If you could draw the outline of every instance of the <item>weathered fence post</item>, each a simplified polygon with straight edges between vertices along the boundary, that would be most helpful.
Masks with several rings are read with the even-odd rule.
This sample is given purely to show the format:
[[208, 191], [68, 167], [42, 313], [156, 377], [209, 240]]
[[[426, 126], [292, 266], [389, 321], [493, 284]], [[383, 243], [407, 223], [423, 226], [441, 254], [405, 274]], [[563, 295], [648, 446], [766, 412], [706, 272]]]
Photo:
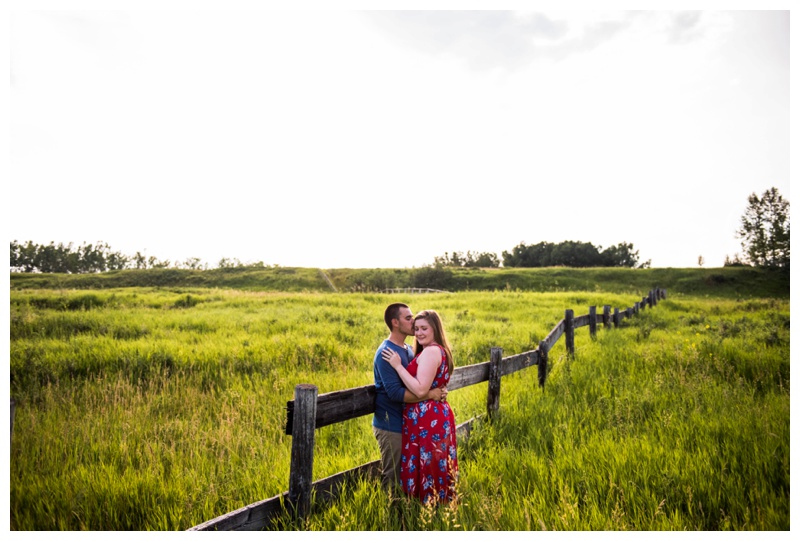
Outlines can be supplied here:
[[639, 302], [636, 302], [633, 307], [633, 313], [634, 315], [638, 315], [639, 311], [639, 306], [640, 308]]
[[313, 462], [318, 388], [311, 384], [298, 384], [295, 388], [295, 394], [292, 433], [292, 442], [290, 468], [289, 493], [289, 502], [298, 517], [303, 517], [309, 514], [311, 507], [311, 491], [313, 479]]
[[616, 328], [619, 326], [620, 322], [620, 314], [619, 309], [620, 308], [616, 307], [614, 308], [613, 321], [614, 327]]
[[592, 339], [596, 338], [596, 332], [597, 328], [596, 321], [596, 306], [589, 306], [589, 324], [590, 336]]
[[633, 308], [629, 307], [625, 310], [626, 319], [627, 318], [631, 318], [632, 316]]
[[610, 305], [604, 305], [603, 310], [603, 321], [604, 325], [607, 329], [611, 327], [610, 309]]
[[662, 298], [666, 300], [667, 298], [667, 291], [666, 289], [662, 289]]
[[568, 357], [574, 358], [575, 353], [574, 340], [574, 311], [571, 309], [565, 309], [565, 322], [564, 329], [565, 341]]
[[538, 351], [539, 349], [538, 362], [538, 378], [540, 387], [544, 388], [547, 373], [548, 355], [547, 345], [544, 340], [540, 341]]
[[655, 307], [658, 303], [660, 294], [658, 288], [657, 288], [652, 291], [653, 296], [653, 304]]
[[501, 369], [500, 365], [503, 349], [498, 347], [492, 347], [489, 368], [488, 388], [487, 399], [487, 413], [490, 419], [499, 409], [500, 386], [501, 378]]

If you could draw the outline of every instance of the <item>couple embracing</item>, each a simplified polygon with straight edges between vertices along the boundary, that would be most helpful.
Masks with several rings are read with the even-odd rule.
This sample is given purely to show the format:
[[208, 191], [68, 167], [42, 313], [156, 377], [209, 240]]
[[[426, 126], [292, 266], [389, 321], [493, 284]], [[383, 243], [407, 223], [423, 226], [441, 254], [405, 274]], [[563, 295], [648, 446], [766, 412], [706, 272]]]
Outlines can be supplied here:
[[[453, 498], [458, 474], [455, 419], [453, 411], [446, 399], [448, 382], [454, 370], [452, 355], [439, 315], [433, 310], [423, 311], [414, 316], [406, 304], [394, 303], [385, 308], [384, 319], [390, 330], [390, 335], [377, 349], [374, 360], [374, 372], [376, 392], [376, 406], [373, 421], [373, 430], [379, 445], [381, 455], [382, 483], [387, 489], [399, 484], [405, 493], [420, 499], [422, 503], [448, 501]], [[405, 338], [415, 336], [413, 349], [405, 343]]]

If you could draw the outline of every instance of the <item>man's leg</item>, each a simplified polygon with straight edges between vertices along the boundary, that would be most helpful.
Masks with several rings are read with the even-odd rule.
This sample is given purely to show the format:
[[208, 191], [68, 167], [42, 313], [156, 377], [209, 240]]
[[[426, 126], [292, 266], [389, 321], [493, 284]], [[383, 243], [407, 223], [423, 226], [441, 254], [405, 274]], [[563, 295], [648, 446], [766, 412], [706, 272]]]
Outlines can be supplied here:
[[402, 434], [373, 427], [373, 431], [378, 442], [381, 456], [381, 481], [384, 488], [389, 488], [396, 485], [400, 486], [400, 465], [402, 441]]

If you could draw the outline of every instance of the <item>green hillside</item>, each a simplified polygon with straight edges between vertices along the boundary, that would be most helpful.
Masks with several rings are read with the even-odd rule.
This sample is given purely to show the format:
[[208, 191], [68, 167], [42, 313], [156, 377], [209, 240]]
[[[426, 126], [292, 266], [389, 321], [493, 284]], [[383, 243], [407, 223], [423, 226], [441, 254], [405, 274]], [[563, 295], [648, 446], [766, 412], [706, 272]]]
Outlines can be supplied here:
[[768, 297], [789, 297], [789, 272], [747, 267], [699, 268], [684, 269], [674, 268], [632, 269], [622, 268], [508, 268], [486, 269], [446, 268], [378, 269], [327, 269], [280, 267], [241, 267], [235, 268], [204, 270], [167, 269], [126, 270], [92, 274], [36, 274], [14, 273], [10, 275], [11, 289], [98, 289], [132, 287], [195, 287], [232, 289], [256, 291], [315, 292], [329, 292], [332, 288], [325, 279], [326, 275], [338, 292], [365, 292], [408, 287], [434, 288], [449, 291], [479, 291], [512, 290], [540, 292], [587, 291], [600, 290], [618, 293], [638, 293], [658, 286], [674, 293], [733, 298]]

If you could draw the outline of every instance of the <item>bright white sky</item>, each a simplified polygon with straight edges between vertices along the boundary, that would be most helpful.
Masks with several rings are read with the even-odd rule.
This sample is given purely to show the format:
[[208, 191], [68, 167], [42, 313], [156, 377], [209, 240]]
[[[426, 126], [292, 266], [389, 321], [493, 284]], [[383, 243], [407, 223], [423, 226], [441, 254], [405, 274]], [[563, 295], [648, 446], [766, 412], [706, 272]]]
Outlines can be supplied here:
[[516, 244], [576, 240], [606, 247], [626, 240], [656, 267], [696, 267], [701, 254], [710, 268], [742, 249], [734, 234], [749, 194], [775, 186], [789, 200], [789, 13], [785, 11], [542, 11], [197, 11], [186, 8], [173, 11], [15, 11], [10, 13], [11, 75], [10, 240], [82, 244], [101, 240], [128, 256], [138, 251], [174, 262], [197, 256], [213, 267], [223, 257], [281, 265], [330, 268], [422, 266], [451, 251], [509, 252]]

